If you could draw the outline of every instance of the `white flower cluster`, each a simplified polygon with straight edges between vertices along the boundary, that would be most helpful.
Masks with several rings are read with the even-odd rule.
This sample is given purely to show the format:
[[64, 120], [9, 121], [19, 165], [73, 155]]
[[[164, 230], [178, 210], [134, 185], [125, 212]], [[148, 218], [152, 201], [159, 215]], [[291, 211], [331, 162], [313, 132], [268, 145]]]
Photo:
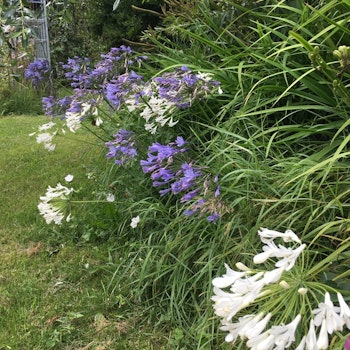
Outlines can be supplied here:
[[165, 125], [172, 127], [177, 124], [178, 121], [174, 121], [172, 116], [172, 112], [176, 109], [176, 105], [167, 100], [163, 98], [152, 96], [147, 102], [147, 103], [143, 110], [139, 115], [144, 118], [146, 122], [144, 128], [152, 134], [155, 134], [158, 126], [162, 127]]
[[[221, 277], [213, 278], [214, 294], [213, 298], [215, 314], [221, 317], [221, 330], [229, 332], [225, 339], [228, 342], [234, 342], [239, 338], [246, 341], [246, 345], [253, 350], [282, 350], [290, 347], [296, 340], [295, 336], [298, 325], [303, 317], [301, 312], [289, 324], [274, 325], [267, 327], [273, 316], [271, 312], [267, 313], [249, 314], [239, 317], [237, 321], [233, 323], [233, 318], [242, 310], [253, 304], [259, 298], [269, 293], [269, 289], [264, 287], [277, 282], [283, 288], [289, 288], [288, 282], [281, 280], [282, 272], [292, 270], [298, 257], [305, 248], [305, 246], [293, 231], [289, 230], [283, 233], [263, 228], [258, 233], [264, 245], [263, 252], [256, 255], [253, 259], [255, 264], [260, 264], [271, 258], [277, 258], [274, 270], [255, 272], [241, 263], [236, 264], [238, 271], [233, 270], [226, 265], [226, 273]], [[331, 301], [328, 291], [325, 295], [325, 301], [319, 304], [317, 308], [311, 312], [311, 319], [308, 334], [303, 337], [295, 350], [319, 350], [328, 349], [328, 336], [335, 331], [340, 331], [345, 324], [350, 330], [350, 309], [339, 292], [337, 295], [340, 306], [336, 308]], [[277, 245], [273, 242], [277, 237], [286, 242], [298, 243], [298, 247], [294, 249], [281, 245]], [[307, 292], [307, 288], [299, 288], [298, 293], [304, 296]], [[315, 327], [321, 327], [317, 338]], [[223, 288], [229, 288], [229, 291], [224, 291]]]
[[140, 217], [139, 216], [135, 216], [137, 217], [132, 218], [130, 225], [132, 228], [136, 228], [138, 225], [140, 221]]
[[[81, 123], [86, 117], [91, 115], [95, 117], [99, 116], [98, 115], [98, 111], [97, 107], [92, 105], [88, 103], [83, 103], [80, 111], [78, 112], [73, 112], [69, 111], [65, 113], [66, 125], [70, 131], [74, 133], [81, 127]], [[102, 122], [101, 118], [97, 118], [96, 121], [96, 125], [99, 126]]]
[[[68, 200], [71, 193], [75, 191], [73, 190], [75, 189], [64, 186], [60, 182], [54, 187], [48, 186], [45, 196], [40, 196], [41, 202], [37, 205], [40, 213], [48, 225], [52, 222], [57, 225], [61, 225], [63, 219], [64, 219], [65, 214], [61, 211], [62, 203]], [[73, 175], [68, 175], [64, 178], [67, 182], [71, 182], [73, 179]], [[70, 215], [68, 215], [65, 221], [70, 222]]]
[[[340, 306], [335, 306], [331, 300], [329, 292], [325, 292], [324, 302], [319, 303], [318, 307], [311, 312], [315, 317], [311, 319], [308, 333], [302, 339], [296, 350], [323, 350], [329, 348], [329, 335], [333, 334], [336, 331], [343, 331], [344, 324], [350, 331], [350, 309], [348, 305], [345, 301], [341, 293], [337, 292], [337, 298]], [[316, 332], [320, 327], [317, 338]]]
[[42, 143], [47, 150], [52, 152], [55, 148], [55, 144], [52, 143], [54, 137], [57, 133], [57, 130], [53, 131], [52, 133], [48, 132], [48, 130], [52, 129], [56, 124], [51, 121], [38, 127], [38, 132], [45, 131], [47, 132], [37, 134], [37, 132], [35, 132], [28, 135], [31, 136], [38, 134], [37, 135], [36, 139], [37, 143], [41, 144]]

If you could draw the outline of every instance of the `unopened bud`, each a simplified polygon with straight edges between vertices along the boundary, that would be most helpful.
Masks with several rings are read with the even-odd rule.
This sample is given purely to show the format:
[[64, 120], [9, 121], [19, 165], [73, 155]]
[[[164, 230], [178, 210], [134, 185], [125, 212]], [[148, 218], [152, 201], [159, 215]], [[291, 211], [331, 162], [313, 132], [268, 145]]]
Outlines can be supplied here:
[[245, 272], [246, 270], [246, 272], [251, 271], [250, 268], [247, 267], [247, 266], [240, 262], [237, 262], [236, 265], [236, 267], [240, 270]]
[[279, 282], [279, 285], [284, 289], [289, 289], [290, 287], [290, 285], [285, 281], [283, 280]]
[[300, 295], [305, 295], [308, 291], [308, 289], [306, 288], [300, 288], [299, 287], [298, 292]]

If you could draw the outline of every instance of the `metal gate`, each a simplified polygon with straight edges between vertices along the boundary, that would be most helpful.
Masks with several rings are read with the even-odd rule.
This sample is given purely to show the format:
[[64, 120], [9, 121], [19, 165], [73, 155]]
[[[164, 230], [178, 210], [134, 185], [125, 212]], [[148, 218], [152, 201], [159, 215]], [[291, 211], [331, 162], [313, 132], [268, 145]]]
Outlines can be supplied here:
[[34, 38], [35, 56], [36, 59], [46, 59], [50, 64], [50, 51], [49, 40], [47, 19], [46, 6], [46, 0], [28, 0], [29, 8], [35, 13], [35, 18], [28, 20], [28, 24], [31, 28], [34, 34]]

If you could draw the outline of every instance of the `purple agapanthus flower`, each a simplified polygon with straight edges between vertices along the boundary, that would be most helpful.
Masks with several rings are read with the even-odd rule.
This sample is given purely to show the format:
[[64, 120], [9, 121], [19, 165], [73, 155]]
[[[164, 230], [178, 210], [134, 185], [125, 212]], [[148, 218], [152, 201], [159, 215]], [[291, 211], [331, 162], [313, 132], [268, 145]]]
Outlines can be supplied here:
[[110, 149], [106, 156], [109, 159], [113, 158], [116, 165], [124, 165], [130, 160], [137, 156], [137, 151], [136, 146], [135, 135], [133, 132], [121, 129], [113, 136], [115, 137], [114, 141], [108, 142], [107, 141], [106, 146]]
[[[143, 172], [151, 174], [152, 183], [154, 187], [160, 188], [159, 195], [164, 196], [171, 193], [175, 195], [182, 194], [181, 200], [187, 207], [183, 215], [190, 216], [196, 213], [200, 216], [206, 215], [209, 222], [214, 222], [220, 218], [220, 208], [215, 206], [215, 202], [219, 202], [217, 198], [220, 194], [220, 188], [217, 184], [214, 194], [209, 188], [212, 183], [218, 182], [218, 176], [215, 177], [214, 181], [209, 181], [208, 177], [203, 173], [203, 168], [194, 165], [194, 162], [186, 162], [180, 161], [180, 155], [188, 150], [187, 146], [188, 142], [183, 139], [180, 135], [176, 140], [165, 145], [157, 142], [152, 144], [149, 148], [148, 156], [147, 160], [141, 160], [140, 162]], [[207, 199], [208, 194], [213, 197]]]
[[91, 70], [91, 58], [83, 58], [76, 56], [72, 58], [68, 58], [67, 63], [61, 65], [64, 71], [65, 78], [69, 80], [73, 88], [89, 88], [91, 83], [89, 78], [89, 74]]
[[43, 97], [42, 100], [43, 110], [45, 114], [46, 115], [50, 116], [54, 116], [55, 114], [54, 110], [57, 102], [54, 96], [51, 96], [47, 97]]
[[131, 99], [137, 100], [137, 93], [142, 90], [144, 84], [142, 76], [137, 74], [133, 71], [118, 76], [114, 79], [109, 82], [106, 86], [106, 92], [105, 92], [107, 100], [112, 104], [115, 109], [120, 109], [123, 104], [126, 100]]
[[36, 59], [35, 61], [31, 62], [25, 70], [24, 73], [25, 78], [33, 83], [34, 86], [38, 86], [40, 83], [48, 79], [49, 74], [50, 70], [50, 66], [49, 62], [45, 59]]

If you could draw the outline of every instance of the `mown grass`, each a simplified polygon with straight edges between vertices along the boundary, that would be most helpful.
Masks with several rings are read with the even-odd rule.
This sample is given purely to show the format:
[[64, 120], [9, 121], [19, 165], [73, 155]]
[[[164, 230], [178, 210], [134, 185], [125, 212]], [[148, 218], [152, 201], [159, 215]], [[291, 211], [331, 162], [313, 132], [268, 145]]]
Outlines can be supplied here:
[[47, 121], [44, 117], [13, 116], [0, 118], [0, 184], [2, 197], [0, 207], [0, 349], [166, 349], [169, 340], [161, 334], [153, 334], [150, 327], [140, 323], [143, 311], [139, 306], [133, 305], [124, 296], [110, 293], [105, 287], [111, 279], [111, 272], [107, 269], [112, 259], [124, 260], [123, 254], [110, 256], [115, 246], [112, 240], [98, 243], [76, 242], [69, 238], [69, 228], [66, 237], [59, 236], [55, 231], [44, 223], [37, 210], [39, 196], [44, 194], [48, 185], [54, 186], [69, 173], [73, 173], [81, 185], [91, 186], [86, 174], [100, 152], [100, 148], [89, 143], [90, 135], [82, 133], [71, 139], [64, 137], [57, 137], [57, 152], [49, 153], [28, 134], [36, 130], [37, 126]]

